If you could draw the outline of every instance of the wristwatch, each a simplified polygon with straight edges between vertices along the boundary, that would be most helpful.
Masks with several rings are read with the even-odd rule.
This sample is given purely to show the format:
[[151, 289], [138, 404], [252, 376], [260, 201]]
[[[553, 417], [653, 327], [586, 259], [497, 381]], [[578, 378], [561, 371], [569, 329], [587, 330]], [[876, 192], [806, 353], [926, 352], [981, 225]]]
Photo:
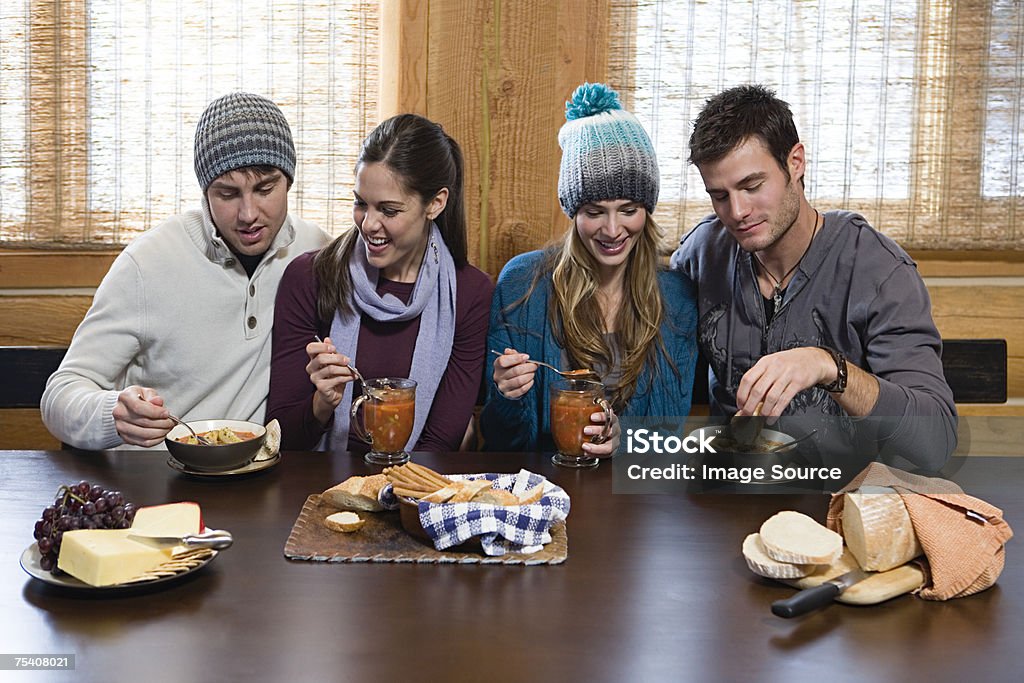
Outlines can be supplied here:
[[835, 381], [829, 384], [819, 384], [818, 386], [827, 391], [833, 393], [840, 394], [844, 392], [847, 386], [848, 374], [847, 361], [845, 356], [840, 352], [832, 348], [821, 346], [820, 348], [830, 354], [836, 364], [837, 372], [837, 377]]

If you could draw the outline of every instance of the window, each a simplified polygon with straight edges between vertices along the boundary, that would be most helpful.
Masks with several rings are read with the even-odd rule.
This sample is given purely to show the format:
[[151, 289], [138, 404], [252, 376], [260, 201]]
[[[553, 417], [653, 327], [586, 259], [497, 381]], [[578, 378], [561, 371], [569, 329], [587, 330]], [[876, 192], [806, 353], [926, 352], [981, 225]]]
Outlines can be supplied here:
[[611, 81], [623, 91], [627, 103], [652, 133], [662, 172], [662, 192], [657, 218], [677, 239], [712, 210], [698, 172], [687, 163], [690, 125], [708, 97], [730, 86], [756, 81], [769, 86], [790, 104], [808, 154], [807, 195], [820, 208], [845, 208], [863, 213], [871, 223], [910, 248], [1021, 248], [1024, 244], [1021, 204], [1024, 193], [1024, 159], [1018, 146], [1024, 130], [1024, 7], [1014, 0], [970, 1], [944, 0], [783, 0], [748, 2], [708, 0], [633, 2], [613, 0], [613, 26], [632, 27], [614, 37]]
[[337, 234], [350, 224], [352, 171], [361, 141], [377, 118], [377, 3], [357, 1], [243, 0], [181, 0], [171, 3], [130, 0], [113, 2], [5, 0], [0, 8], [0, 245], [116, 246], [172, 215], [197, 206], [201, 195], [193, 169], [192, 147], [196, 121], [209, 101], [231, 90], [257, 91], [278, 103], [291, 123], [299, 163], [290, 197], [291, 210]]

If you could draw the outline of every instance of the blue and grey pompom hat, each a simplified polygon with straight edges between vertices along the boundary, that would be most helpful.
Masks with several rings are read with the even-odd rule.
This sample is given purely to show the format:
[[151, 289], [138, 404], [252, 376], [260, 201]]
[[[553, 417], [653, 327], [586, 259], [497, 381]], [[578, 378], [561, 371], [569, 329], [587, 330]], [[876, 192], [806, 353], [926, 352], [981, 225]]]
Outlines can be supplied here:
[[194, 166], [198, 181], [204, 193], [217, 177], [240, 168], [255, 166], [274, 166], [286, 174], [290, 180], [294, 180], [296, 153], [289, 125], [278, 105], [263, 96], [241, 92], [233, 92], [211, 102], [201, 116], [196, 129], [194, 149]]
[[560, 130], [558, 138], [562, 152], [558, 188], [559, 199], [563, 211], [572, 219], [583, 204], [592, 201], [627, 199], [641, 203], [652, 213], [659, 198], [659, 173], [655, 151], [651, 140], [635, 116], [623, 109], [616, 91], [603, 84], [584, 83], [577, 88], [566, 105], [566, 122]]

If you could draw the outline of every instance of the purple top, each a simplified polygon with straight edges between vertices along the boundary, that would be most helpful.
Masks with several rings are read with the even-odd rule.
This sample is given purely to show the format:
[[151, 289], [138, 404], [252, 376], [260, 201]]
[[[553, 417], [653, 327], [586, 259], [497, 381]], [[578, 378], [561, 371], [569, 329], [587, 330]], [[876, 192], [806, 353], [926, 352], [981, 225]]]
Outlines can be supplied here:
[[[282, 450], [306, 450], [315, 448], [331, 424], [321, 425], [313, 415], [312, 406], [315, 389], [305, 369], [309, 361], [305, 348], [316, 336], [328, 337], [332, 321], [318, 318], [316, 303], [319, 285], [312, 268], [317, 251], [310, 251], [296, 258], [288, 267], [281, 280], [276, 300], [267, 420], [276, 419], [281, 423]], [[494, 285], [486, 274], [470, 264], [456, 269], [456, 319], [452, 352], [422, 433], [415, 448], [428, 451], [458, 451], [470, 420], [479, 391], [485, 362], [489, 313]], [[363, 315], [356, 349], [359, 370], [364, 377], [408, 377], [421, 318], [402, 322], [382, 323]], [[415, 284], [394, 282], [380, 277], [377, 293], [391, 293], [404, 302], [409, 300]], [[368, 451], [368, 446], [353, 435], [349, 440], [349, 449], [358, 452]], [[348, 356], [350, 351], [339, 349]]]

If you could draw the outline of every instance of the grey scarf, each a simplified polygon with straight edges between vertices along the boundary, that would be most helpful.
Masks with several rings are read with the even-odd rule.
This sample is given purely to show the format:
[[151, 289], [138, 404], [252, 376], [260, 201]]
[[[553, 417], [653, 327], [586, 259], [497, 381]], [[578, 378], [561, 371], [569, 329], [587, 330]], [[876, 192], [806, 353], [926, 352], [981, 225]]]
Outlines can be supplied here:
[[[358, 368], [357, 345], [362, 313], [379, 322], [401, 322], [421, 317], [410, 370], [410, 379], [417, 381], [414, 427], [406, 449], [413, 449], [423, 429], [436, 392], [449, 360], [454, 340], [456, 295], [456, 273], [454, 261], [436, 225], [431, 222], [430, 235], [409, 304], [405, 304], [391, 294], [380, 296], [377, 292], [379, 270], [367, 263], [366, 246], [360, 233], [350, 259], [349, 268], [353, 286], [353, 301], [355, 313], [343, 317], [336, 311], [331, 328], [331, 340], [339, 352], [349, 356]], [[353, 382], [348, 382], [345, 387], [341, 401], [335, 410], [333, 426], [325, 445], [332, 450], [348, 450], [349, 414], [353, 396]]]

